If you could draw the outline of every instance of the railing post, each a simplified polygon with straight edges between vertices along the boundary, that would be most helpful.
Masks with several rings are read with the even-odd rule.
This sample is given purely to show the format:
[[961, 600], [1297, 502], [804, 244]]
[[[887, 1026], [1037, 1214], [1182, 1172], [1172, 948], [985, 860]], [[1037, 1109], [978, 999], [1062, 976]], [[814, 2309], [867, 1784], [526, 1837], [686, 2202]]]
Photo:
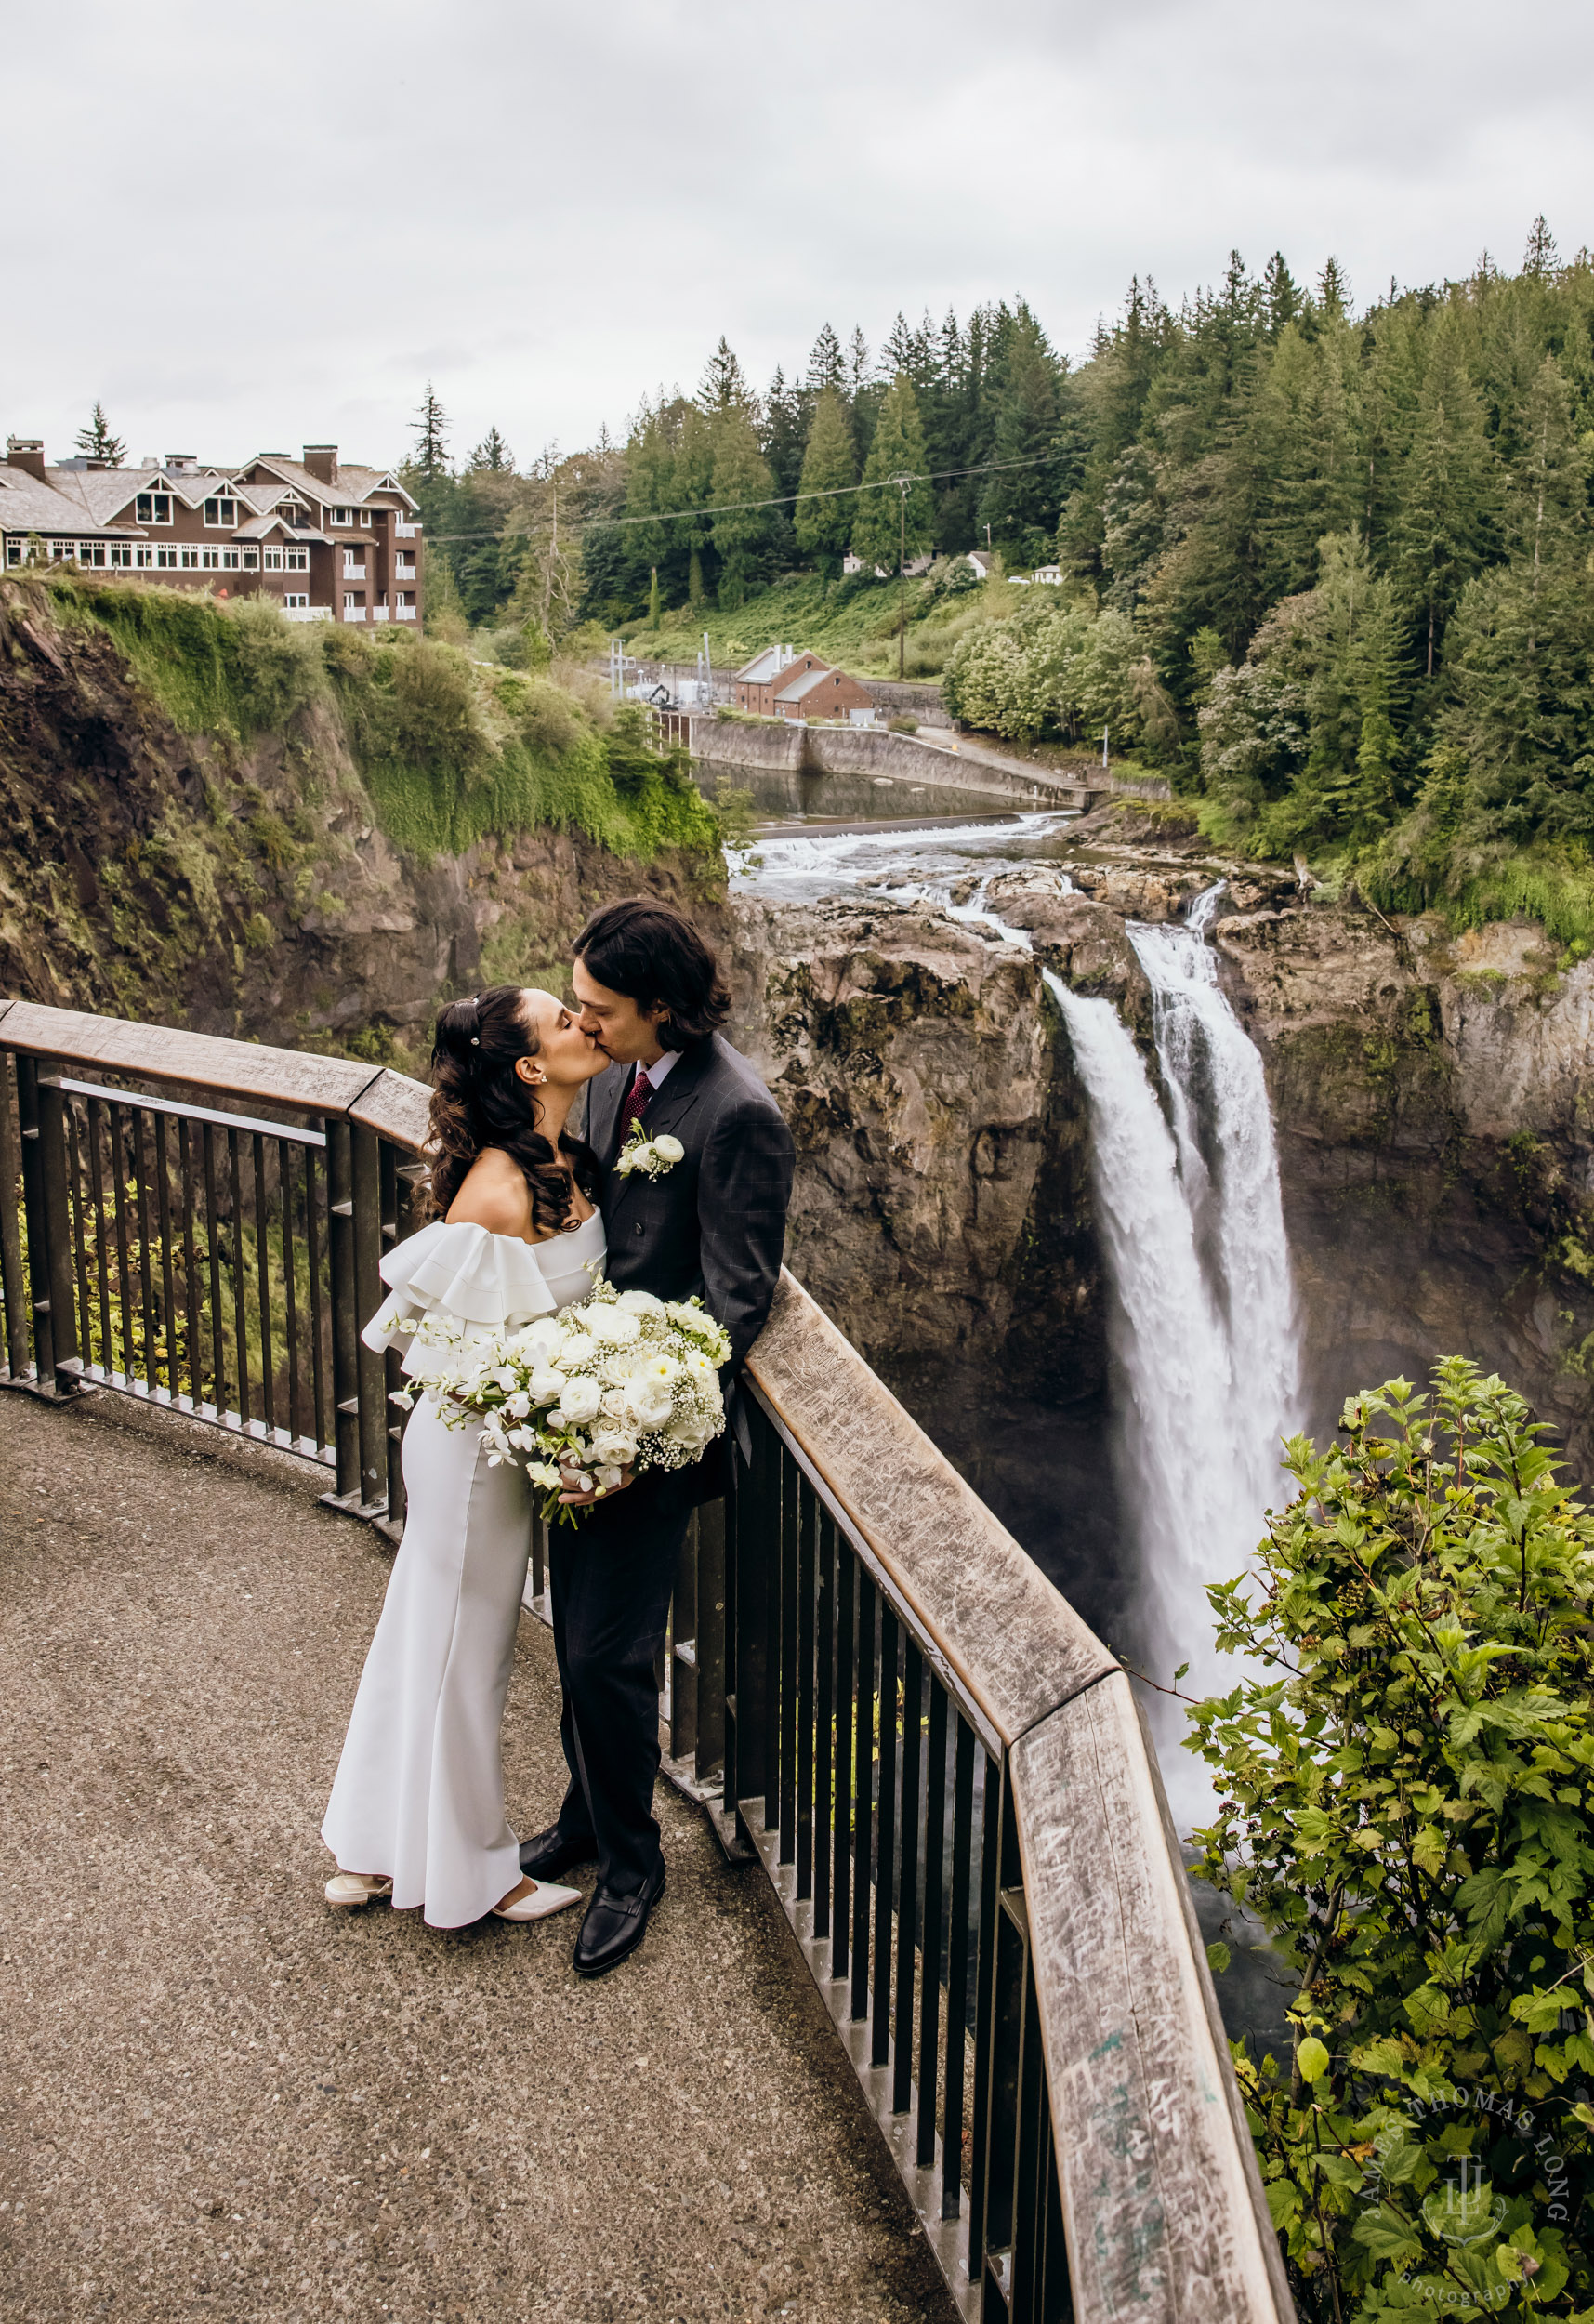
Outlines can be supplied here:
[[383, 1355], [367, 1348], [358, 1333], [380, 1305], [383, 1290], [379, 1269], [383, 1245], [379, 1140], [375, 1131], [357, 1122], [351, 1125], [356, 1354], [360, 1470], [359, 1495], [362, 1511], [375, 1510], [385, 1504], [388, 1469], [386, 1369]]
[[64, 1098], [61, 1089], [40, 1077], [36, 1060], [20, 1055], [17, 1060], [22, 1175], [36, 1380], [40, 1393], [60, 1400], [79, 1393], [81, 1367], [74, 1312], [67, 1175]]
[[8, 1376], [14, 1384], [25, 1379], [31, 1362], [26, 1288], [17, 1208], [17, 1191], [21, 1164], [11, 1092], [11, 1075], [5, 1051], [0, 1051], [0, 1296], [4, 1300]]
[[356, 1278], [353, 1186], [350, 1131], [347, 1120], [326, 1119], [329, 1264], [331, 1280], [333, 1383], [335, 1416], [336, 1491], [333, 1497], [345, 1506], [356, 1506], [360, 1500], [359, 1327]]

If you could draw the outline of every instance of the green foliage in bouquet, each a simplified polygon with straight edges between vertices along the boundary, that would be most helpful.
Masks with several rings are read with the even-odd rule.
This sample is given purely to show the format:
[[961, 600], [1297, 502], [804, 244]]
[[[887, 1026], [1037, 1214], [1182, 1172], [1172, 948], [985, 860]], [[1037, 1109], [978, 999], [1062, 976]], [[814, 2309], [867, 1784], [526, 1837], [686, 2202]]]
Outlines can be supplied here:
[[1439, 1365], [1430, 1396], [1398, 1380], [1347, 1403], [1341, 1445], [1322, 1453], [1299, 1436], [1286, 1449], [1299, 1498], [1271, 1520], [1253, 1574], [1210, 1591], [1223, 1648], [1245, 1656], [1258, 1674], [1192, 1711], [1192, 1739], [1223, 1789], [1215, 1823], [1199, 1834], [1198, 1875], [1258, 1913], [1299, 1978], [1290, 2061], [1233, 2051], [1268, 2196], [1302, 2317], [1342, 2324], [1384, 2317], [1594, 2317], [1594, 1521], [1568, 1491], [1523, 1400], [1463, 1360]]

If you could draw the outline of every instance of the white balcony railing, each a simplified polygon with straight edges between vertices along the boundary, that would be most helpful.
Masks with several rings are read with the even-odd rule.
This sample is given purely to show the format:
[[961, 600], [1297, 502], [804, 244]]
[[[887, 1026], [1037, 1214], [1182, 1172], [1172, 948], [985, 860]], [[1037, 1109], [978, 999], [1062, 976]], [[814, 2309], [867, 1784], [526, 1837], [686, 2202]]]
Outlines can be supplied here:
[[367, 576], [367, 566], [363, 561], [354, 561], [346, 558], [343, 569], [343, 577], [347, 580], [364, 580]]
[[333, 617], [333, 608], [325, 605], [309, 605], [305, 606], [284, 606], [283, 610], [284, 618], [291, 622], [330, 621]]
[[419, 521], [412, 522], [400, 522], [395, 524], [395, 536], [401, 539], [419, 537], [423, 531], [423, 523]]
[[415, 622], [417, 617], [417, 609], [412, 605], [401, 605], [393, 609], [394, 619], [401, 622]]
[[415, 579], [416, 572], [416, 566], [414, 558], [401, 555], [395, 558], [394, 568], [395, 577], [399, 579]]
[[372, 609], [370, 617], [373, 623], [388, 623], [389, 619], [389, 609], [385, 606], [377, 606]]

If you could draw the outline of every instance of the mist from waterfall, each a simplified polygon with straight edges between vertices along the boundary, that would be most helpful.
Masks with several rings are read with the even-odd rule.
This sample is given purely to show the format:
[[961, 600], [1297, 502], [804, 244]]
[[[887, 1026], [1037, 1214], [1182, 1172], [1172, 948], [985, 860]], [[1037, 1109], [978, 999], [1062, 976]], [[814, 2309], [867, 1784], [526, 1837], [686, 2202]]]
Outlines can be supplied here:
[[[1154, 1037], [1166, 1111], [1134, 1040], [1111, 1002], [1079, 997], [1050, 971], [1042, 971], [1067, 1025], [1091, 1109], [1094, 1178], [1112, 1296], [1110, 1337], [1121, 1390], [1118, 1417], [1120, 1487], [1136, 1534], [1150, 1671], [1166, 1685], [1179, 1664], [1189, 1662], [1188, 1694], [1227, 1691], [1240, 1676], [1239, 1665], [1217, 1653], [1205, 1586], [1243, 1571], [1261, 1533], [1265, 1511], [1283, 1498], [1279, 1440], [1298, 1425], [1300, 1353], [1271, 1113], [1260, 1058], [1219, 988], [1216, 958], [1205, 940], [1219, 890], [1203, 894], [1184, 925], [1129, 925], [1129, 936], [1153, 989]], [[1204, 1816], [1211, 1797], [1203, 1767], [1178, 1746], [1186, 1730], [1183, 1707], [1159, 1694], [1150, 1707], [1166, 1786], [1180, 1829]]]

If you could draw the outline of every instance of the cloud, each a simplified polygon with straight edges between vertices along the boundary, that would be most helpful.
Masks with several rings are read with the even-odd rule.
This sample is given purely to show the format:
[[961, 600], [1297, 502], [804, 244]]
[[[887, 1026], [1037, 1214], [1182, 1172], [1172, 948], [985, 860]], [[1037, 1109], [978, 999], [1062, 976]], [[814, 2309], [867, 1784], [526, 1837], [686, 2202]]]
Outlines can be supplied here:
[[1587, 233], [1590, 169], [1578, 109], [1594, 58], [1594, 20], [1564, 0], [1528, 0], [1505, 40], [1481, 0], [1335, 0], [1282, 9], [1259, 0], [1025, 0], [813, 2], [798, 22], [761, 0], [614, 0], [599, 13], [510, 0], [341, 0], [216, 8], [206, 0], [61, 0], [8, 28], [8, 157], [20, 219], [7, 243], [7, 328], [0, 353], [4, 425], [62, 449], [96, 396], [138, 451], [183, 442], [223, 456], [336, 434], [352, 455], [395, 458], [428, 376], [452, 414], [460, 450], [496, 422], [519, 451], [586, 442], [664, 380], [692, 385], [722, 329], [756, 377], [799, 368], [822, 323], [881, 338], [899, 305], [912, 315], [1022, 291], [1062, 347], [1078, 352], [1137, 271], [1175, 298], [1219, 276], [1233, 245], [1258, 266], [1276, 246], [1308, 277], [1335, 251], [1361, 296], [1466, 270], [1485, 244], [1509, 264], [1541, 207], [1570, 249]]

